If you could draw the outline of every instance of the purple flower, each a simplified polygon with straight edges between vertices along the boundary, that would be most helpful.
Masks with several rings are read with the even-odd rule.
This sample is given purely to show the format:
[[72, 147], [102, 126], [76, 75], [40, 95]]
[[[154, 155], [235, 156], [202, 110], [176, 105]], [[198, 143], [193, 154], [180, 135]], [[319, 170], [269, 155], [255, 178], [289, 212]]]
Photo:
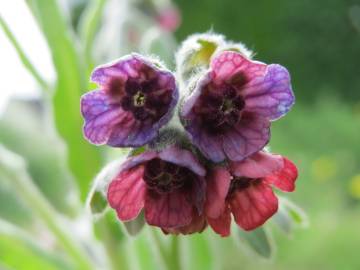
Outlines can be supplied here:
[[122, 221], [129, 221], [136, 218], [144, 208], [145, 219], [148, 224], [160, 227], [166, 233], [172, 233], [176, 234], [180, 233], [187, 234], [202, 230], [206, 227], [206, 222], [202, 212], [205, 199], [206, 186], [205, 181], [205, 176], [206, 172], [195, 156], [189, 151], [175, 146], [171, 146], [159, 151], [149, 150], [137, 156], [131, 157], [123, 164], [116, 178], [112, 180], [109, 186], [107, 195], [110, 206], [116, 210], [118, 218]]
[[285, 67], [275, 64], [267, 65], [263, 63], [251, 60], [239, 53], [231, 51], [223, 51], [211, 61], [210, 68], [197, 82], [194, 90], [189, 97], [185, 100], [180, 113], [185, 127], [189, 136], [205, 156], [215, 162], [220, 162], [227, 158], [234, 161], [239, 161], [260, 150], [268, 143], [270, 136], [270, 121], [275, 120], [287, 113], [294, 103], [294, 97], [291, 86], [289, 74]]
[[83, 129], [85, 137], [93, 144], [107, 144], [111, 146], [121, 147], [136, 146], [144, 145], [155, 137], [160, 127], [167, 123], [171, 117], [174, 108], [178, 99], [178, 92], [174, 77], [172, 73], [154, 64], [151, 60], [137, 54], [131, 54], [120, 59], [112, 63], [100, 66], [95, 69], [91, 76], [91, 80], [99, 85], [99, 89], [87, 93], [82, 96], [81, 103], [81, 111], [85, 120], [84, 129]]

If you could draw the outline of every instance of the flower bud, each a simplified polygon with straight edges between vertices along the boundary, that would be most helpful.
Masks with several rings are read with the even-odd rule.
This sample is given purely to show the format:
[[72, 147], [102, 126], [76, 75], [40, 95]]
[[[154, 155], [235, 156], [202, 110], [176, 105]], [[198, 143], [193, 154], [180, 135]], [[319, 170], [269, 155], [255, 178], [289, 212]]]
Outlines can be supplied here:
[[206, 33], [202, 34], [194, 34], [189, 37], [182, 43], [180, 48], [176, 54], [176, 63], [178, 75], [184, 83], [187, 83], [191, 77], [199, 71], [208, 68], [210, 61], [212, 56], [219, 46], [225, 45], [224, 37], [221, 35], [210, 33]]

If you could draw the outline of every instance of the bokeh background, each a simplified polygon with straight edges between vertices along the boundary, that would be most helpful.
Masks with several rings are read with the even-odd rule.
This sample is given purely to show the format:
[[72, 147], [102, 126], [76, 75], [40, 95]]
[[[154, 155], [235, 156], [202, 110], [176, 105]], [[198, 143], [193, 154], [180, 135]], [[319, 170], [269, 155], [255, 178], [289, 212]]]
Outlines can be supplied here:
[[[25, 55], [21, 62], [5, 28], [0, 32], [1, 76], [0, 144], [20, 156], [27, 164], [26, 173], [66, 228], [76, 233], [82, 246], [102, 263], [102, 257], [108, 256], [113, 269], [160, 269], [150, 247], [154, 243], [143, 230], [138, 237], [127, 237], [110, 213], [95, 222], [89, 221], [83, 206], [93, 178], [103, 165], [123, 154], [120, 150], [100, 149], [89, 145], [82, 139], [78, 100], [81, 94], [95, 86], [87, 83], [89, 73], [94, 66], [116, 58], [131, 51], [159, 54], [169, 67], [174, 68], [174, 53], [179, 43], [189, 35], [198, 32], [212, 31], [224, 34], [229, 39], [242, 42], [256, 52], [255, 59], [270, 63], [279, 63], [289, 68], [297, 103], [287, 116], [272, 124], [271, 150], [292, 158], [299, 167], [299, 177], [296, 193], [285, 195], [305, 210], [309, 220], [307, 228], [295, 228], [289, 236], [275, 226], [269, 225], [276, 248], [270, 261], [249, 253], [231, 239], [221, 239], [210, 232], [182, 239], [182, 247], [179, 259], [184, 269], [284, 269], [304, 270], [308, 269], [351, 270], [360, 269], [359, 249], [360, 245], [360, 72], [358, 64], [360, 57], [360, 1], [350, 0], [286, 1], [211, 0], [141, 1], [112, 0], [10, 1], [1, 0], [0, 13]], [[22, 180], [15, 181], [5, 173], [0, 173], [0, 269], [77, 269], [58, 243], [42, 214], [34, 208], [38, 204], [30, 204]], [[2, 152], [0, 171], [12, 165], [12, 159]], [[41, 78], [36, 80], [30, 67], [34, 67]], [[31, 59], [29, 66], [24, 59]], [[159, 239], [167, 244], [168, 239]]]

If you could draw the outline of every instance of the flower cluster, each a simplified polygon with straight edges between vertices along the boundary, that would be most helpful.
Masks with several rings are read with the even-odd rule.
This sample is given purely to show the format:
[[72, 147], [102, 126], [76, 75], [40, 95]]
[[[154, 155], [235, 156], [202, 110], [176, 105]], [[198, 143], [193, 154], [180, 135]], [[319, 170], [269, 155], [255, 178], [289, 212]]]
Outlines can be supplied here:
[[113, 147], [135, 147], [107, 188], [107, 199], [110, 206], [115, 209], [120, 220], [126, 222], [137, 218], [142, 211], [147, 223], [162, 229], [164, 233], [187, 234], [203, 231], [208, 225], [221, 236], [228, 236], [230, 232], [231, 216], [242, 229], [251, 230], [265, 223], [278, 210], [278, 200], [271, 187], [287, 192], [294, 191], [297, 174], [297, 167], [287, 158], [267, 152], [264, 148], [269, 143], [271, 122], [285, 115], [293, 105], [294, 99], [288, 71], [278, 64], [267, 64], [252, 60], [251, 55], [242, 44], [227, 43], [222, 36], [203, 34], [193, 36], [184, 43], [177, 56], [177, 75], [166, 69], [159, 61], [136, 54], [131, 54], [112, 63], [96, 68], [91, 76], [92, 81], [98, 84], [99, 89], [85, 94], [81, 100], [81, 111], [85, 120], [84, 135], [93, 144], [106, 144]]

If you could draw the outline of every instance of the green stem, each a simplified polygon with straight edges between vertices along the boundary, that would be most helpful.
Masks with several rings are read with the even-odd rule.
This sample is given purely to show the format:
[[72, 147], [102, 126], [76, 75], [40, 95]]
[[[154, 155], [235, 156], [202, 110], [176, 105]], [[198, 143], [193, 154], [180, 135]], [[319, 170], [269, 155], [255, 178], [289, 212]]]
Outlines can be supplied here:
[[111, 225], [109, 222], [109, 220], [104, 217], [105, 218], [103, 218], [96, 223], [98, 223], [98, 227], [100, 232], [102, 241], [104, 244], [109, 260], [111, 264], [111, 269], [116, 270], [128, 270], [130, 269], [128, 263], [124, 250], [124, 243], [119, 243], [113, 236], [110, 229], [109, 229]]
[[15, 189], [26, 203], [42, 220], [46, 224], [48, 228], [56, 237], [59, 243], [67, 253], [68, 255], [72, 257], [75, 263], [77, 263], [77, 269], [87, 270], [94, 269], [91, 258], [89, 256], [76, 242], [74, 236], [65, 228], [67, 228], [51, 205], [35, 185], [25, 169], [21, 168], [4, 168], [0, 163], [0, 168], [6, 175]]
[[179, 257], [179, 249], [178, 236], [174, 235], [175, 236], [169, 236], [172, 237], [170, 250], [166, 250], [166, 249], [159, 236], [155, 229], [150, 229], [151, 238], [155, 243], [159, 257], [160, 257], [161, 261], [166, 267], [163, 267], [167, 270], [181, 270], [181, 267]]
[[149, 235], [151, 239], [155, 243], [156, 249], [157, 252], [162, 264], [167, 267], [163, 267], [164, 269], [171, 270], [171, 268], [169, 268], [171, 265], [169, 261], [169, 257], [167, 252], [158, 234], [155, 229], [151, 228], [149, 228]]
[[172, 268], [170, 269], [177, 270], [181, 270], [181, 265], [179, 255], [180, 250], [179, 249], [179, 236], [173, 235], [171, 241], [171, 258]]
[[25, 68], [32, 74], [34, 78], [39, 84], [42, 88], [43, 89], [48, 91], [50, 89], [48, 85], [45, 80], [44, 80], [36, 69], [31, 62], [23, 50], [20, 46], [18, 42], [8, 26], [1, 16], [0, 17], [0, 25], [2, 28], [5, 34], [15, 49], [17, 53]]

